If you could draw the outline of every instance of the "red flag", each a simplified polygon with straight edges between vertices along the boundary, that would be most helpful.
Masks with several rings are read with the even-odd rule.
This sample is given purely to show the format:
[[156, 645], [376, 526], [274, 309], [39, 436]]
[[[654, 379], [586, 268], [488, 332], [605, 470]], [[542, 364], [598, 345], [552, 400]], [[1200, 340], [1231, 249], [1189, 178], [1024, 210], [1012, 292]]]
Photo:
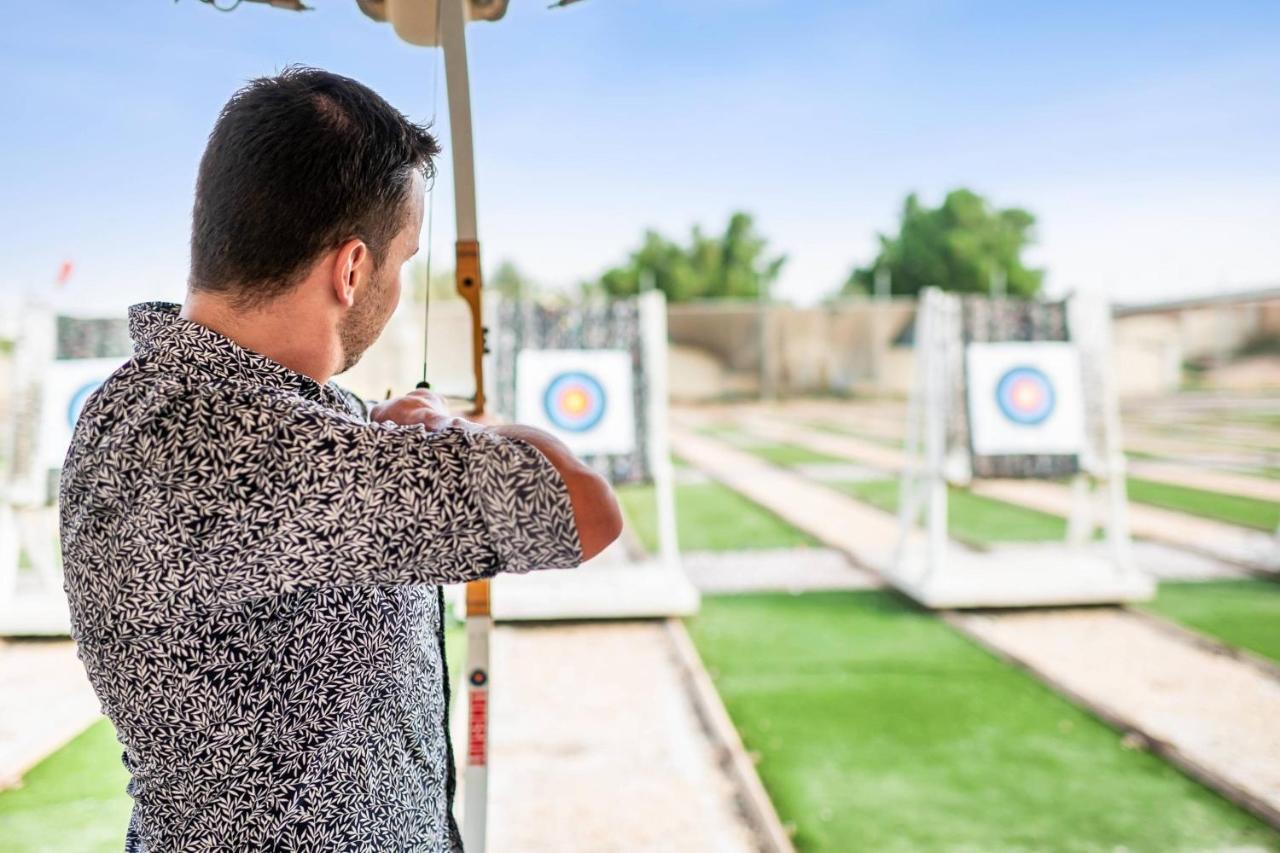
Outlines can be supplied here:
[[74, 263], [70, 260], [65, 260], [61, 263], [56, 280], [59, 287], [63, 286], [69, 281], [74, 269]]

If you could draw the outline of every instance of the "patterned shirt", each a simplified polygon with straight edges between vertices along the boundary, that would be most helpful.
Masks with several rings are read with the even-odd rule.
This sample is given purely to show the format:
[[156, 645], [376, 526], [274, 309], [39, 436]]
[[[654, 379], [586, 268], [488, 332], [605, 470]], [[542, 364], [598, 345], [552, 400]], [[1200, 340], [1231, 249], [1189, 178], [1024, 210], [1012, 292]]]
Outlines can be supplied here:
[[65, 577], [75, 641], [93, 687], [122, 742], [134, 805], [125, 850], [444, 851], [461, 848], [451, 814], [453, 771], [448, 737], [440, 584], [581, 563], [582, 554], [565, 483], [543, 454], [521, 441], [461, 425], [438, 431], [369, 422], [365, 404], [336, 386], [319, 384], [178, 315], [176, 305], [149, 303], [130, 309], [135, 354], [87, 401], [61, 476], [61, 526]]

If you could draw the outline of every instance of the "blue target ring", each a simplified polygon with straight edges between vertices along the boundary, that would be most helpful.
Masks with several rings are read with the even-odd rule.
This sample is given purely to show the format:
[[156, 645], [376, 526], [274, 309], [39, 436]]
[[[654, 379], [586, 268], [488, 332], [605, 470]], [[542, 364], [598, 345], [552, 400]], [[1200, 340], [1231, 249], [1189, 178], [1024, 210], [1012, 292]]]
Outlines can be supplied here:
[[1043, 422], [1051, 416], [1055, 408], [1056, 396], [1053, 385], [1048, 376], [1038, 368], [1024, 365], [1008, 369], [999, 380], [996, 390], [996, 402], [1001, 413], [1009, 420], [1019, 425], [1034, 426]]
[[573, 432], [585, 432], [596, 426], [604, 416], [607, 404], [607, 398], [603, 385], [594, 377], [581, 371], [571, 371], [559, 374], [549, 383], [543, 397], [544, 411], [550, 423], [558, 428]]
[[72, 394], [67, 409], [67, 422], [69, 427], [74, 429], [81, 411], [88, 397], [95, 391], [103, 385], [105, 380], [95, 379], [84, 384]]

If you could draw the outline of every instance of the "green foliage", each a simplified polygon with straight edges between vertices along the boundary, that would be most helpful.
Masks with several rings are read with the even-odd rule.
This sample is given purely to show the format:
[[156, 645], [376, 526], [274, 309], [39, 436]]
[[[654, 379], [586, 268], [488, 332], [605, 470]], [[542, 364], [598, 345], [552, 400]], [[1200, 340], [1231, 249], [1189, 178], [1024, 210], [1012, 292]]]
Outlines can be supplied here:
[[854, 269], [840, 292], [844, 296], [872, 293], [877, 269], [889, 270], [891, 291], [895, 295], [917, 295], [924, 287], [935, 286], [951, 291], [970, 293], [988, 293], [994, 276], [1005, 275], [1005, 292], [1011, 296], [1034, 297], [1041, 289], [1044, 271], [1025, 267], [1021, 258], [1022, 250], [1033, 242], [1034, 215], [1020, 208], [995, 209], [987, 200], [966, 188], [949, 192], [940, 208], [924, 207], [914, 193], [906, 197], [898, 236], [879, 235], [880, 251], [872, 265]]
[[[431, 302], [444, 301], [460, 298], [456, 290], [455, 275], [452, 267], [442, 269], [437, 265], [431, 272], [429, 289]], [[410, 290], [413, 300], [422, 304], [428, 291], [427, 273], [428, 269], [425, 259], [412, 262], [408, 272]]]
[[975, 647], [941, 621], [888, 592], [870, 591], [704, 597], [700, 613], [689, 621], [690, 633], [748, 750], [759, 757], [758, 771], [783, 821], [796, 826], [796, 848], [810, 853], [845, 853], [849, 851], [1183, 851], [1280, 849], [1280, 836], [1254, 818], [1200, 786], [1152, 754], [1127, 748], [1118, 734], [1032, 678]]
[[688, 245], [682, 245], [651, 230], [646, 232], [641, 245], [626, 263], [605, 272], [597, 282], [584, 286], [584, 291], [598, 289], [611, 296], [633, 296], [650, 284], [664, 293], [670, 302], [682, 302], [700, 299], [755, 299], [768, 294], [769, 287], [776, 279], [786, 259], [785, 255], [767, 257], [767, 240], [757, 233], [752, 216], [743, 212], [735, 212], [721, 236], [708, 236], [698, 227], [693, 227]]
[[[486, 275], [484, 285], [486, 292], [497, 293], [507, 299], [530, 298], [538, 292], [538, 286], [530, 279], [511, 261], [503, 260], [492, 275]], [[442, 269], [437, 267], [431, 271], [430, 297], [433, 302], [458, 299], [454, 268], [450, 267]], [[413, 301], [421, 303], [427, 291], [427, 266], [425, 260], [419, 260], [411, 264], [408, 275]]]
[[514, 300], [531, 298], [537, 294], [538, 289], [536, 284], [530, 279], [512, 262], [505, 259], [498, 267], [495, 273], [485, 281], [484, 286], [491, 292], [499, 294], [503, 299]]

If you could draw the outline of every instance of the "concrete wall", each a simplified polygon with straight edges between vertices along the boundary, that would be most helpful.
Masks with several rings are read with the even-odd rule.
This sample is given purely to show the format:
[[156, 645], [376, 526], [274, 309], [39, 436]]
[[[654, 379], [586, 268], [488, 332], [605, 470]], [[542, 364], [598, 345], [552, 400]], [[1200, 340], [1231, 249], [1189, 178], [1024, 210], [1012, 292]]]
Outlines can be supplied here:
[[[884, 303], [861, 300], [811, 308], [745, 303], [697, 303], [674, 305], [668, 309], [668, 329], [673, 347], [671, 361], [673, 398], [686, 400], [711, 399], [760, 393], [788, 395], [850, 393], [866, 385], [875, 385], [887, 368], [889, 343], [912, 317], [915, 301], [902, 299]], [[708, 358], [721, 365], [720, 388], [689, 381], [692, 375], [711, 382], [714, 374], [705, 366]]]
[[[913, 349], [891, 343], [915, 313], [914, 300], [896, 299], [887, 303], [861, 299], [812, 309], [750, 303], [677, 304], [669, 308], [673, 397], [678, 400], [711, 400], [761, 392], [782, 396], [855, 392], [907, 394], [914, 380]], [[1228, 356], [1269, 337], [1280, 340], [1280, 295], [1273, 291], [1259, 296], [1126, 311], [1115, 319], [1113, 334], [1117, 380], [1122, 397], [1153, 396], [1176, 391], [1182, 384], [1185, 361]]]

